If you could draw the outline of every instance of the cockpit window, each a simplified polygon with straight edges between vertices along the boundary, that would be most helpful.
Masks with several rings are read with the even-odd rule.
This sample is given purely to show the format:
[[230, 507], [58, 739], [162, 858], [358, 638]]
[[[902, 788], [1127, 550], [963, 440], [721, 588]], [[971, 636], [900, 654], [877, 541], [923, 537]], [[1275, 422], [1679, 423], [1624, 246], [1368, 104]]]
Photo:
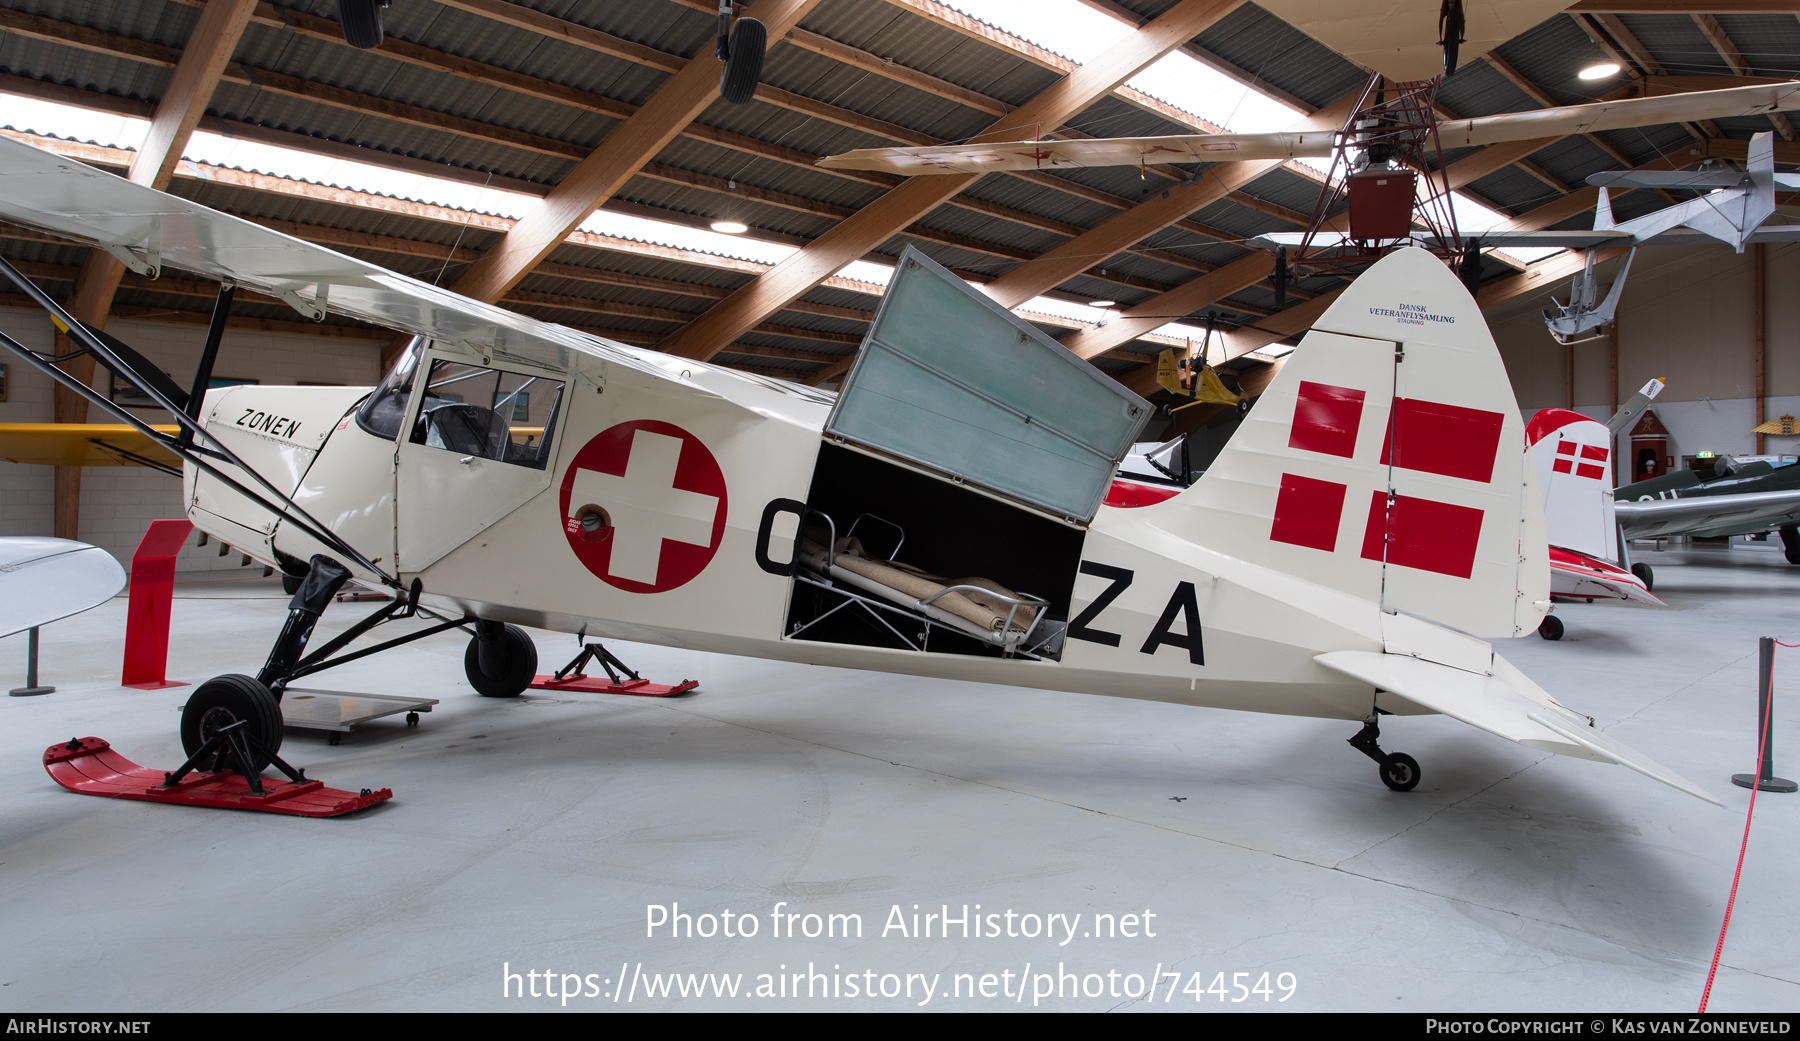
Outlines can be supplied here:
[[389, 440], [396, 439], [404, 423], [413, 377], [427, 341], [424, 336], [416, 336], [403, 351], [400, 357], [371, 395], [366, 399], [356, 415], [358, 425], [367, 432]]
[[432, 365], [417, 418], [410, 437], [411, 442], [461, 454], [539, 469], [546, 468], [564, 385], [561, 381], [437, 359]]

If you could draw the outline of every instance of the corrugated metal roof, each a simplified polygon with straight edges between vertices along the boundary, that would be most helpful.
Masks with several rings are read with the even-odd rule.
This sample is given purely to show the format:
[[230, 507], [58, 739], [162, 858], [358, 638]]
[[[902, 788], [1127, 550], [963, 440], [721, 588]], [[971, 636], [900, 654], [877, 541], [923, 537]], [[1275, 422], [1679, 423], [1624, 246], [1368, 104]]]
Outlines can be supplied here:
[[[251, 24], [235, 57], [250, 66], [486, 125], [477, 135], [455, 132], [428, 116], [421, 125], [377, 113], [380, 104], [335, 106], [238, 83], [223, 83], [212, 100], [215, 114], [401, 155], [553, 185], [619, 126], [612, 117], [268, 25]], [[863, 177], [813, 169], [811, 157], [892, 141], [881, 133], [791, 111], [764, 98], [744, 107], [710, 104], [694, 133], [675, 137], [656, 159], [667, 168], [743, 185], [741, 195], [645, 174], [630, 179], [621, 197], [692, 222], [728, 216], [780, 235], [816, 238], [836, 223], [803, 200], [843, 213], [867, 206], [887, 190]], [[386, 11], [387, 30], [396, 39], [590, 92], [614, 107], [643, 104], [668, 78], [667, 72], [422, 0], [410, 0]], [[805, 19], [806, 29], [1017, 107], [1062, 77], [1061, 73], [882, 0], [826, 0]], [[955, 204], [938, 206], [919, 223], [962, 245], [896, 234], [878, 249], [890, 257], [909, 241], [958, 271], [994, 278], [1067, 240], [1045, 222], [1086, 229], [1116, 218], [1120, 209], [1017, 176], [989, 175], [966, 196], [1021, 212], [1018, 220]], [[990, 113], [778, 40], [769, 52], [765, 82], [806, 98], [940, 140], [965, 140], [996, 122]], [[1319, 107], [1362, 85], [1362, 71], [1253, 4], [1244, 4], [1195, 40], [1213, 56]], [[752, 278], [746, 273], [660, 256], [563, 245], [550, 260], [714, 289], [709, 295], [656, 284], [619, 285], [538, 273], [520, 284], [527, 291], [693, 315]], [[435, 248], [489, 249], [499, 234], [456, 222], [261, 193], [228, 185], [177, 180], [175, 190], [231, 212], [409, 239]], [[715, 21], [708, 13], [666, 0], [525, 0], [526, 6], [675, 55], [709, 61]], [[167, 68], [5, 33], [0, 36], [0, 65], [12, 73], [154, 101], [167, 86]], [[198, 11], [170, 0], [6, 0], [9, 7], [170, 46], [182, 45]], [[1501, 56], [1558, 101], [1586, 101], [1595, 91], [1571, 77], [1598, 50], [1572, 18], [1558, 15], [1504, 47]], [[1062, 284], [1067, 294], [1137, 303], [1196, 276], [1195, 267], [1127, 250]], [[1723, 71], [1722, 61], [1686, 15], [1622, 16], [1670, 72]], [[1759, 71], [1800, 71], [1800, 22], [1784, 16], [1723, 15], [1720, 22]], [[1483, 63], [1471, 60], [1442, 90], [1443, 104], [1463, 116], [1535, 108], [1535, 101]], [[1189, 126], [1116, 97], [1106, 97], [1071, 119], [1071, 126], [1095, 135], [1184, 133]], [[1169, 187], [1166, 177], [1117, 168], [1049, 173], [1136, 205]], [[1148, 233], [1139, 248], [1218, 265], [1249, 254], [1238, 246], [1172, 226]], [[1542, 149], [1532, 160], [1571, 187], [1618, 162], [1590, 143], [1575, 139]], [[1527, 210], [1556, 196], [1542, 181], [1511, 167], [1482, 179], [1471, 190], [1507, 210]], [[1607, 133], [1606, 139], [1636, 163], [1682, 154], [1692, 141], [1679, 126]], [[1296, 228], [1280, 218], [1226, 199], [1205, 208], [1193, 218], [1233, 237]], [[1308, 214], [1319, 196], [1316, 181], [1284, 171], [1259, 178], [1247, 194]], [[466, 267], [410, 248], [406, 253], [364, 248], [353, 251], [409, 273], [449, 283]], [[659, 339], [679, 321], [562, 308], [564, 320]], [[770, 319], [776, 325], [851, 336], [861, 322], [789, 309]], [[7, 241], [6, 256], [65, 265], [79, 263], [80, 249]], [[850, 349], [835, 342], [759, 335], [745, 341], [835, 357]], [[803, 299], [867, 312], [878, 300], [849, 290], [815, 287]], [[162, 307], [181, 298], [127, 286], [120, 299]], [[1121, 6], [1147, 19], [1168, 10], [1176, 0], [1127, 0]], [[289, 10], [335, 19], [335, 0], [294, 0]], [[563, 142], [545, 151], [501, 140], [511, 130]], [[1662, 204], [1652, 192], [1621, 197], [1620, 216]], [[1273, 306], [1266, 281], [1236, 295], [1244, 307]], [[747, 365], [808, 371], [818, 363], [745, 356]], [[1739, 138], [1766, 127], [1764, 119], [1724, 120], [1721, 129]], [[801, 207], [747, 198], [754, 187], [789, 196]], [[745, 139], [741, 148], [702, 139], [709, 128]], [[1302, 284], [1322, 291], [1337, 282], [1313, 275]], [[790, 162], [754, 153], [779, 150]]]

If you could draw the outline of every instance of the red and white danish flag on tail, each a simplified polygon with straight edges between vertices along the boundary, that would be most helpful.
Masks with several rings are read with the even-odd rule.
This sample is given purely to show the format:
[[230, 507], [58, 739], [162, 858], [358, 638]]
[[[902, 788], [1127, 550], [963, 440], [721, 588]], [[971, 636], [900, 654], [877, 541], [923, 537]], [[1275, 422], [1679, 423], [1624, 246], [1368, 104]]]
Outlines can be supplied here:
[[1618, 559], [1611, 460], [1611, 436], [1606, 424], [1566, 409], [1546, 409], [1535, 414], [1527, 427], [1527, 440], [1542, 498], [1548, 544], [1603, 560]]
[[1419, 248], [1393, 252], [1360, 276], [1321, 316], [1201, 481], [1167, 505], [1146, 510], [1147, 520], [1210, 548], [1377, 602], [1387, 611], [1416, 615], [1479, 637], [1511, 637], [1535, 630], [1548, 604], [1548, 568], [1541, 507], [1523, 452], [1524, 426], [1497, 348], [1475, 302], [1443, 263]]

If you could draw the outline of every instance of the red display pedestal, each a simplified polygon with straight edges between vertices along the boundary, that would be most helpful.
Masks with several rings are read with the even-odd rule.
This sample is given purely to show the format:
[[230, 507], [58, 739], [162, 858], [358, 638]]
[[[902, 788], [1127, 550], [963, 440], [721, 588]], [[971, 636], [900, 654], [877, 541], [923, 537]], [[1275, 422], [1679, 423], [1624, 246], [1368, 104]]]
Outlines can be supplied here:
[[148, 690], [188, 685], [182, 682], [171, 682], [165, 679], [176, 559], [193, 527], [186, 519], [152, 521], [132, 559], [125, 648], [121, 682], [123, 686]]

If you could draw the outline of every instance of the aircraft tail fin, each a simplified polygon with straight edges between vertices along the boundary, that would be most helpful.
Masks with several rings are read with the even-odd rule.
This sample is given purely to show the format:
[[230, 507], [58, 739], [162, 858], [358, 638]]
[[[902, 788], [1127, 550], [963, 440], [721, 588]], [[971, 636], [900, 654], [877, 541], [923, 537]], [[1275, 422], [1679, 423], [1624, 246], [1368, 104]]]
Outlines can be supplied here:
[[1607, 188], [1602, 186], [1599, 190], [1593, 230], [1598, 231], [1605, 231], [1614, 229], [1616, 225], [1613, 215]]
[[1452, 271], [1426, 251], [1414, 248], [1393, 252], [1359, 277], [1319, 319], [1201, 480], [1178, 497], [1145, 510], [1145, 520], [1184, 539], [1250, 562], [1376, 602], [1387, 612], [1406, 612], [1480, 637], [1510, 637], [1534, 631], [1548, 605], [1549, 569], [1541, 507], [1523, 452], [1524, 429], [1504, 366], [1477, 305]]
[[1548, 544], [1602, 559], [1618, 559], [1611, 467], [1611, 436], [1606, 425], [1568, 409], [1545, 409], [1534, 415], [1525, 432], [1541, 494]]

